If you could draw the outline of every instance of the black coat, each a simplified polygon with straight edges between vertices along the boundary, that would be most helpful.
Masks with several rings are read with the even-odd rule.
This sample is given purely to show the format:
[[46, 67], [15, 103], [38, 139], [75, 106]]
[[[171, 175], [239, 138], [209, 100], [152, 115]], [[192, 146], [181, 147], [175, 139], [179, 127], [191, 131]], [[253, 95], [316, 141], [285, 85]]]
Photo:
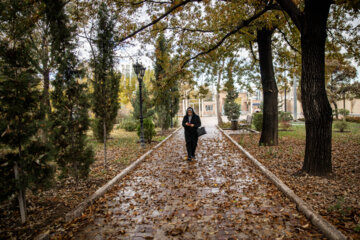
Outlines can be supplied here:
[[188, 121], [188, 115], [185, 115], [183, 119], [182, 126], [184, 127], [185, 131], [185, 136], [186, 138], [191, 137], [198, 137], [197, 130], [201, 125], [201, 121], [199, 116], [195, 114], [193, 114], [191, 120], [190, 124], [194, 124], [194, 127], [187, 126], [185, 125]]

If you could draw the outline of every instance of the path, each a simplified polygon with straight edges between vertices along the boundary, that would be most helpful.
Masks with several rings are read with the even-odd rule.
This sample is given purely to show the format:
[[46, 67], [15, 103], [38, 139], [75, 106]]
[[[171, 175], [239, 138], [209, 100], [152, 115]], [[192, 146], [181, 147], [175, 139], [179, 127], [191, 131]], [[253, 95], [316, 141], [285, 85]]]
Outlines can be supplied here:
[[295, 209], [295, 205], [285, 198], [281, 194], [248, 160], [243, 158], [240, 152], [209, 122], [207, 128], [208, 134], [200, 138], [197, 154], [198, 160], [191, 163], [184, 161], [185, 151], [183, 131], [178, 132], [149, 158], [127, 177], [121, 181], [112, 193], [104, 200], [92, 207], [91, 221], [87, 220], [74, 234], [75, 239], [194, 239], [300, 239], [321, 238], [321, 236], [307, 220]]

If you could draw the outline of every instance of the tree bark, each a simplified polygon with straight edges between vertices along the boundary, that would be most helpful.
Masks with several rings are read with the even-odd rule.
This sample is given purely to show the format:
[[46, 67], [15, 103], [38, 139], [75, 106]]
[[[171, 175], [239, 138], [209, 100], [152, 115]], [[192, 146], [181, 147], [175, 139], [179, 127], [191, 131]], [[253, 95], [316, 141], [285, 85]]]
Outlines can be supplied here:
[[301, 95], [305, 119], [306, 131], [306, 143], [304, 164], [302, 170], [312, 175], [326, 175], [332, 171], [331, 154], [332, 122], [332, 110], [326, 94], [325, 85], [325, 56], [326, 28], [327, 20], [330, 8], [331, 0], [326, 0], [320, 4], [316, 1], [306, 0], [304, 12], [302, 16], [301, 32], [302, 66]]
[[347, 120], [346, 119], [346, 96], [344, 91], [343, 96], [343, 121]]
[[285, 81], [284, 99], [284, 112], [287, 112], [287, 95], [286, 97], [287, 89], [287, 85]]
[[283, 0], [276, 0], [289, 15], [300, 32], [301, 36], [302, 66], [301, 89], [301, 96], [306, 128], [306, 142], [304, 163], [302, 170], [312, 175], [326, 175], [332, 171], [331, 154], [332, 122], [332, 110], [326, 95], [325, 86], [325, 56], [326, 28], [329, 11], [333, 0], [325, 0], [321, 2], [310, 0], [305, 0], [305, 7], [302, 12], [293, 1]]
[[218, 125], [223, 124], [221, 111], [220, 104], [220, 94], [221, 80], [222, 76], [223, 66], [219, 69], [218, 75], [218, 79], [216, 87], [216, 105]]
[[336, 101], [333, 101], [333, 104], [335, 108], [335, 113], [337, 121], [339, 119], [338, 114], [338, 107]]
[[263, 90], [263, 123], [261, 135], [259, 145], [264, 145], [269, 146], [278, 145], [278, 91], [276, 83], [274, 74], [272, 52], [271, 41], [272, 35], [274, 30], [269, 30], [264, 28], [257, 31], [257, 40], [259, 52], [259, 57], [261, 77], [261, 82]]
[[[43, 79], [43, 90], [40, 108], [41, 108], [41, 112], [43, 115], [44, 119], [46, 119], [48, 118], [50, 113], [51, 113], [51, 108], [50, 104], [49, 91], [50, 77], [49, 76], [50, 72], [49, 69], [47, 69], [42, 71]], [[39, 136], [40, 136], [43, 143], [47, 143], [48, 141], [48, 133], [45, 129], [41, 128], [40, 130], [39, 128]]]
[[[21, 222], [24, 224], [26, 221], [26, 209], [25, 192], [21, 189], [19, 189], [18, 196], [19, 205], [21, 218]], [[14, 166], [14, 172], [16, 181], [19, 181], [20, 179], [20, 175], [17, 161], [15, 161]], [[21, 159], [21, 146], [19, 146], [19, 156]]]
[[106, 142], [107, 138], [106, 127], [106, 122], [104, 118], [103, 127], [103, 131], [104, 129], [103, 135], [104, 151], [104, 168], [107, 169], [107, 149]]
[[45, 108], [46, 106], [46, 113], [50, 113], [51, 112], [51, 108], [49, 96], [49, 91], [50, 79], [49, 75], [50, 73], [49, 69], [47, 69], [43, 71], [43, 85], [44, 83], [43, 90], [42, 103]]

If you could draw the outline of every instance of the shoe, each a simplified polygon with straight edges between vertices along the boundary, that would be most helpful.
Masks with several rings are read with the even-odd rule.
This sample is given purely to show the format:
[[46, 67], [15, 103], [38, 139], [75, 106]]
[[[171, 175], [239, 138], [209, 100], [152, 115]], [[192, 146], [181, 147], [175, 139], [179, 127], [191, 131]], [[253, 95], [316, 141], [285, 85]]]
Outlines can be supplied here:
[[196, 157], [194, 156], [190, 157], [194, 160], [196, 160]]
[[193, 160], [192, 157], [187, 157], [187, 160], [190, 162]]

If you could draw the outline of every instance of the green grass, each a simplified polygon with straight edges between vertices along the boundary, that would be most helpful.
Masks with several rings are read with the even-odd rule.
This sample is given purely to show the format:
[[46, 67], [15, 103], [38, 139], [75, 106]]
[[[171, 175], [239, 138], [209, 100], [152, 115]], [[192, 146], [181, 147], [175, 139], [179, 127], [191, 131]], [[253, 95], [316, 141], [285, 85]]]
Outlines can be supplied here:
[[159, 142], [164, 140], [167, 136], [157, 136], [153, 138], [153, 140], [158, 141], [159, 141]]
[[[139, 138], [136, 131], [130, 132], [125, 131], [124, 129], [118, 128], [114, 128], [111, 133], [111, 136], [109, 140], [108, 138], [107, 145], [109, 148], [114, 147], [130, 148], [135, 148], [139, 145], [138, 140], [139, 142]], [[89, 129], [88, 134], [89, 143], [96, 152], [98, 150], [104, 147], [102, 142], [98, 142], [94, 137], [92, 133]], [[160, 141], [164, 140], [167, 136], [163, 136], [159, 135], [161, 136], [155, 136], [152, 140], [161, 142]], [[161, 132], [161, 129], [156, 129], [157, 132]]]
[[[111, 133], [110, 139], [108, 139], [107, 144], [108, 147], [133, 147], [135, 143], [137, 145], [138, 137], [136, 132], [128, 132], [123, 129], [118, 129], [114, 128]], [[94, 137], [91, 130], [88, 132], [89, 142], [89, 143], [95, 151], [96, 151], [103, 147], [103, 143], [102, 142], [98, 142]]]
[[[355, 141], [360, 142], [360, 123], [358, 123], [348, 122], [348, 129], [345, 130], [350, 132], [343, 132], [345, 133], [338, 132], [338, 130], [334, 128], [334, 122], [333, 125], [333, 139], [335, 139], [341, 141]], [[292, 137], [298, 139], [305, 139], [306, 135], [305, 130], [305, 125], [294, 125], [291, 127], [291, 131], [279, 131], [279, 137]]]
[[278, 133], [279, 137], [292, 137], [298, 139], [305, 139], [306, 135], [305, 130], [305, 125], [295, 125], [291, 127], [289, 131], [279, 131]]
[[117, 163], [122, 163], [127, 165], [128, 164], [130, 160], [130, 156], [125, 156], [127, 157], [123, 157], [116, 160]]

